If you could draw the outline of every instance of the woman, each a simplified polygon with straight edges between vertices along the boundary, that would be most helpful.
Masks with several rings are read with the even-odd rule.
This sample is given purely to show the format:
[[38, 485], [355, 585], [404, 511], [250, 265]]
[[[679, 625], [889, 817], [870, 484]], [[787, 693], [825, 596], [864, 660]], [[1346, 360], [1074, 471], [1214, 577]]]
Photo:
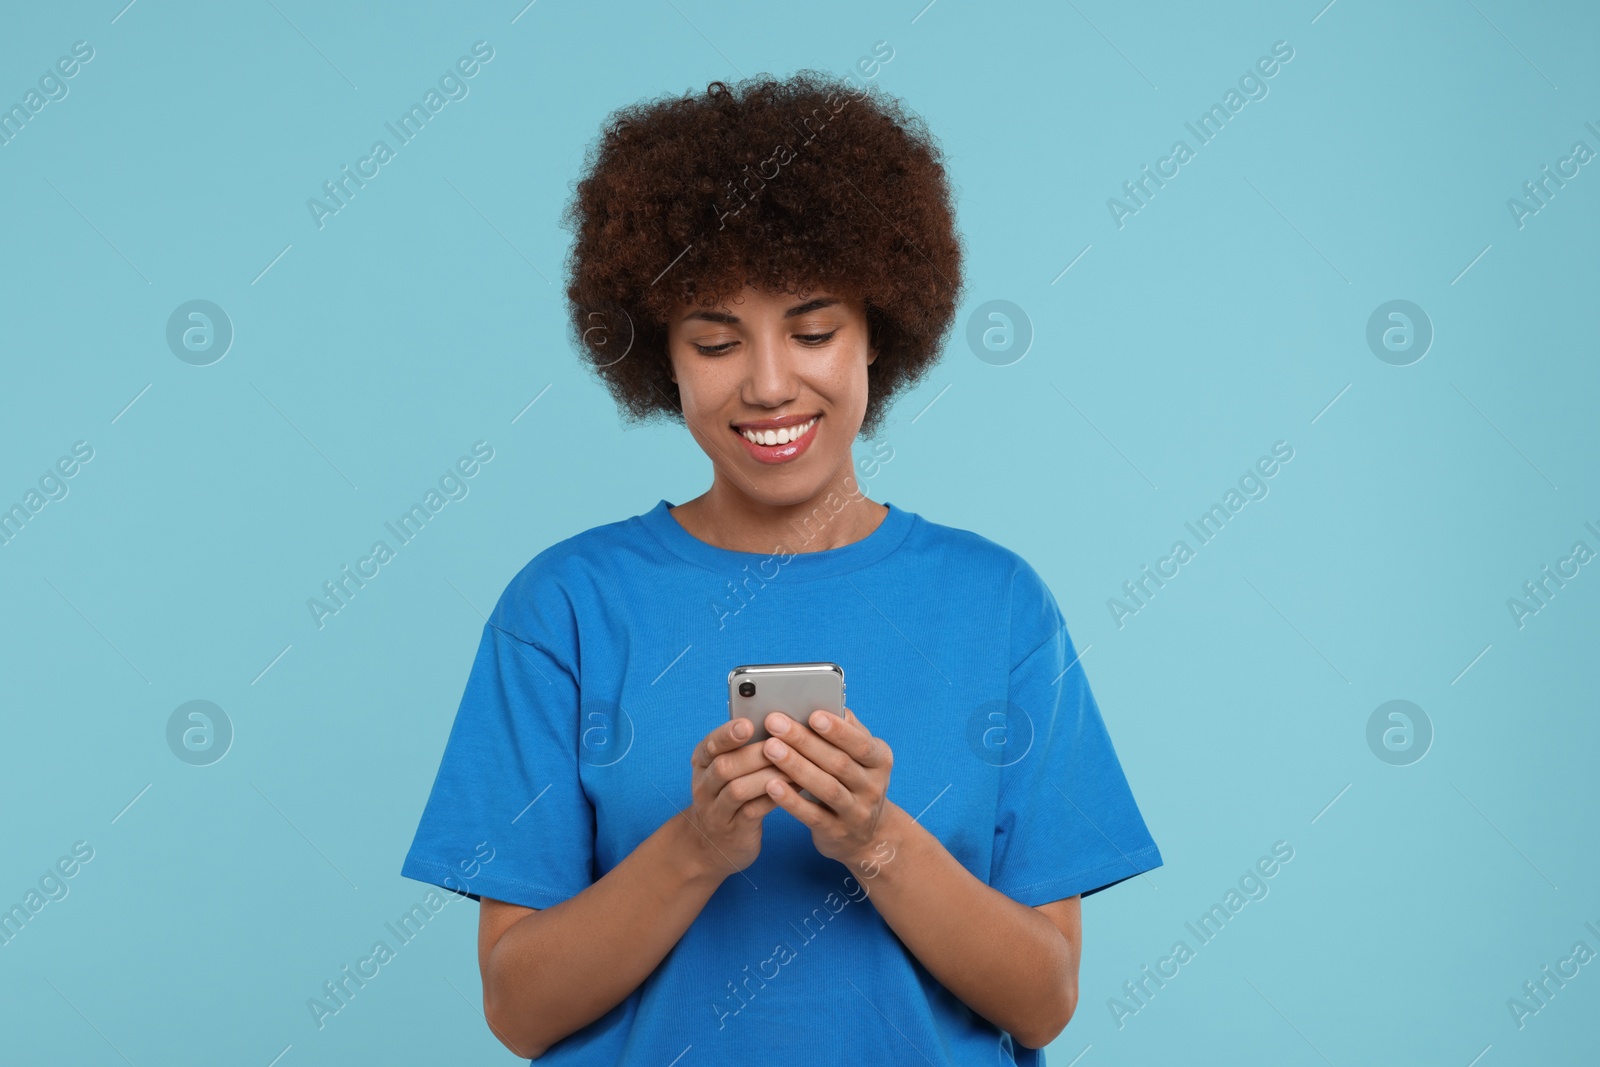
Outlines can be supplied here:
[[[629, 416], [680, 418], [713, 465], [712, 485], [702, 496], [583, 532], [541, 552], [510, 582], [487, 623], [436, 781], [402, 874], [478, 898], [485, 1019], [508, 1049], [555, 1064], [1035, 1064], [1075, 1011], [1082, 898], [1162, 863], [1123, 774], [1056, 603], [1033, 568], [1001, 545], [865, 496], [851, 458], [858, 433], [874, 434], [892, 398], [935, 362], [959, 301], [961, 252], [940, 152], [920, 122], [885, 95], [808, 72], [627, 107], [608, 122], [566, 216], [575, 233], [567, 286], [577, 344]], [[764, 716], [771, 738], [751, 746], [753, 723], [727, 719], [727, 672], [739, 664], [824, 661], [843, 666], [852, 707], [842, 715]]]

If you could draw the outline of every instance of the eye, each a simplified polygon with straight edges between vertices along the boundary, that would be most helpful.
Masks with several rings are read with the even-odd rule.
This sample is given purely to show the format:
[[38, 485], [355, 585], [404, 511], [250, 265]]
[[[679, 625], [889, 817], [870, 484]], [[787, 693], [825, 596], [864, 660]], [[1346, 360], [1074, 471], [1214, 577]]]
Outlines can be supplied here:
[[824, 334], [800, 335], [796, 335], [797, 339], [814, 346], [821, 345], [832, 339], [837, 332], [837, 329]]
[[706, 346], [698, 344], [694, 344], [695, 349], [702, 355], [719, 355], [724, 351], [732, 346], [736, 342], [726, 342], [722, 344], [713, 346]]

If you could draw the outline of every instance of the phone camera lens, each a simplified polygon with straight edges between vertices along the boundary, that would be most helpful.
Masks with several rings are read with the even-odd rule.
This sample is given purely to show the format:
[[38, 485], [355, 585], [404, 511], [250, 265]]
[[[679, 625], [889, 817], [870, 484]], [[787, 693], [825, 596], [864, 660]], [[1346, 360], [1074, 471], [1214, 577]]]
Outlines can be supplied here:
[[744, 681], [739, 684], [738, 691], [741, 697], [754, 697], [756, 690], [755, 683], [748, 681]]

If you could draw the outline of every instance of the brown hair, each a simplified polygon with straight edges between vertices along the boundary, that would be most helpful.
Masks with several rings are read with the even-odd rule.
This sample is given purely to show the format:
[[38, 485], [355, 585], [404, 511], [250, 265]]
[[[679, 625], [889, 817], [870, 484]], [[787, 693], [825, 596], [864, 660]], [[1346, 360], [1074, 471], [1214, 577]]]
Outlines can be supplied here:
[[631, 421], [682, 417], [676, 385], [670, 380], [666, 321], [689, 304], [716, 307], [749, 284], [774, 292], [804, 293], [820, 285], [865, 302], [870, 342], [880, 353], [868, 369], [869, 396], [862, 433], [873, 436], [890, 402], [937, 361], [962, 293], [962, 251], [941, 151], [921, 120], [882, 91], [811, 70], [780, 80], [764, 75], [737, 83], [710, 82], [705, 92], [641, 102], [614, 111], [587, 155], [563, 222], [575, 235], [566, 266], [570, 327], [577, 347]]

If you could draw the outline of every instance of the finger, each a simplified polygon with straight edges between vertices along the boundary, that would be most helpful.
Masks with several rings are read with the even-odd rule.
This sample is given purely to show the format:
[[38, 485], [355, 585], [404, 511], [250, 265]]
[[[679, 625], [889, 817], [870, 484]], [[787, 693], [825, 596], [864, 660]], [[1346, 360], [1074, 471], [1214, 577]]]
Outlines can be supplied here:
[[845, 707], [846, 719], [822, 710], [811, 713], [810, 722], [818, 734], [847, 755], [855, 763], [864, 768], [874, 768], [888, 762], [887, 744], [874, 737], [849, 709]]
[[767, 792], [775, 801], [778, 806], [783, 808], [808, 827], [816, 827], [822, 825], [825, 819], [832, 816], [831, 811], [820, 804], [805, 800], [791, 784], [777, 778], [767, 784]]
[[710, 806], [710, 816], [721, 825], [729, 824], [742, 808], [751, 801], [767, 796], [767, 783], [775, 778], [787, 781], [786, 774], [766, 761], [761, 769], [732, 778], [720, 790]]
[[[812, 762], [849, 787], [858, 789], [865, 783], [866, 773], [863, 767], [849, 754], [836, 745], [831, 738], [820, 736], [808, 726], [778, 712], [767, 715], [766, 724], [772, 734], [802, 753]], [[813, 711], [812, 718], [828, 713]], [[784, 727], [781, 733], [773, 730], [774, 726]], [[842, 724], [842, 719], [833, 721]]]
[[760, 743], [749, 743], [731, 751], [725, 751], [713, 757], [707, 767], [697, 774], [701, 787], [714, 797], [729, 784], [760, 769], [771, 767], [772, 762]]
[[[776, 766], [789, 776], [795, 787], [807, 789], [834, 812], [839, 812], [853, 792], [841, 779], [820, 766], [792, 747], [784, 747], [782, 755], [775, 754], [773, 748], [784, 744], [776, 739], [769, 739], [763, 746]], [[861, 769], [836, 749], [832, 749], [835, 753], [842, 757], [859, 773]]]
[[[861, 721], [858, 717], [854, 715], [853, 711], [846, 706], [843, 710], [843, 717], [846, 722], [859, 728], [870, 735], [871, 731]], [[839, 716], [834, 717], [839, 719]]]
[[755, 819], [763, 818], [772, 811], [779, 807], [778, 802], [764, 791], [762, 795], [746, 802], [739, 808], [739, 815]]
[[[747, 718], [738, 718], [721, 725], [711, 732], [696, 746], [691, 758], [692, 765], [705, 769], [717, 755], [742, 747], [753, 738], [754, 723]], [[741, 737], [735, 733], [736, 728], [744, 731]]]

